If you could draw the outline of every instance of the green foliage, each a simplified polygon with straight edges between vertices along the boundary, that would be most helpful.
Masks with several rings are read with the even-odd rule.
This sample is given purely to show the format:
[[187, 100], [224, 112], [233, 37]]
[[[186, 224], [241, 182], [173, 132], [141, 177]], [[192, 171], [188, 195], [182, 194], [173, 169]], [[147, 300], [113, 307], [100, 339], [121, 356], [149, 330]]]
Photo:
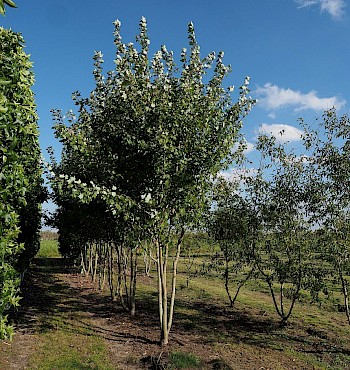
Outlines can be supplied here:
[[[56, 174], [53, 178], [55, 191], [71, 198], [91, 204], [94, 199], [107, 205], [107, 210], [114, 215], [121, 214], [128, 218], [127, 210], [136, 205], [151, 218], [150, 223], [163, 227], [171, 218], [173, 225], [179, 216], [189, 222], [198, 210], [212, 177], [222, 168], [231, 163], [234, 156], [231, 152], [232, 145], [237, 141], [242, 118], [249, 110], [254, 101], [248, 98], [248, 77], [241, 89], [239, 101], [232, 104], [230, 94], [220, 85], [230, 69], [222, 63], [223, 52], [216, 57], [213, 52], [201, 61], [192, 23], [189, 27], [190, 53], [183, 49], [180, 60], [183, 64], [182, 74], [178, 75], [172, 53], [163, 46], [149, 62], [146, 20], [142, 19], [140, 23], [140, 33], [137, 37], [141, 50], [137, 50], [132, 43], [126, 45], [121, 42], [119, 21], [115, 22], [115, 40], [117, 54], [115, 71], [108, 72], [106, 79], [102, 74], [103, 55], [99, 52], [94, 56], [96, 88], [88, 99], [81, 99], [78, 92], [73, 95], [79, 110], [79, 119], [75, 122], [71, 116], [70, 126], [64, 125], [60, 112], [54, 112], [56, 134], [64, 146], [62, 160], [57, 168], [53, 162], [52, 170]], [[207, 85], [202, 82], [215, 59], [214, 73]], [[137, 209], [132, 209], [134, 220]]]
[[1, 338], [10, 337], [12, 329], [6, 330], [6, 317], [5, 312], [12, 306], [18, 305], [18, 272], [23, 272], [39, 248], [39, 232], [41, 217], [41, 205], [44, 195], [42, 185], [36, 109], [34, 101], [34, 95], [31, 89], [34, 79], [31, 70], [32, 65], [28, 57], [23, 50], [24, 41], [20, 34], [0, 28], [0, 58], [1, 64], [0, 79], [0, 223], [0, 300]]
[[[314, 260], [314, 245], [312, 235], [312, 221], [308, 218], [310, 190], [310, 163], [302, 156], [297, 156], [293, 150], [287, 151], [286, 144], [278, 143], [274, 137], [263, 135], [258, 139], [257, 149], [261, 152], [260, 166], [254, 176], [250, 176], [246, 180], [248, 198], [257, 216], [258, 223], [254, 232], [253, 249], [253, 255], [257, 268], [263, 279], [267, 282], [272, 296], [276, 311], [285, 323], [293, 311], [294, 305], [299, 296], [301, 289], [319, 290], [322, 286], [314, 284], [314, 277], [318, 275], [320, 270]], [[284, 298], [290, 299], [288, 309]], [[317, 290], [312, 293], [317, 296]]]
[[13, 8], [16, 8], [17, 7], [15, 3], [11, 0], [0, 0], [0, 14], [3, 15], [5, 14], [5, 5], [7, 5]]
[[169, 357], [169, 361], [170, 369], [190, 369], [201, 368], [201, 360], [197, 357], [194, 355], [190, 353], [176, 352], [171, 352]]
[[[185, 228], [195, 227], [206, 204], [206, 196], [212, 181], [220, 170], [227, 167], [239, 157], [240, 151], [232, 153], [232, 148], [239, 139], [242, 120], [255, 102], [248, 96], [249, 76], [245, 80], [239, 92], [237, 102], [232, 101], [231, 88], [226, 89], [221, 85], [231, 68], [223, 64], [223, 52], [210, 54], [202, 59], [192, 23], [188, 27], [189, 50], [183, 48], [180, 58], [181, 68], [177, 67], [172, 53], [164, 45], [150, 58], [146, 19], [142, 18], [140, 22], [140, 34], [135, 38], [140, 47], [123, 43], [120, 34], [120, 21], [115, 22], [114, 41], [116, 48], [115, 70], [103, 74], [103, 56], [101, 52], [95, 52], [94, 75], [96, 87], [88, 98], [81, 98], [78, 92], [72, 94], [78, 109], [78, 119], [68, 113], [68, 125], [64, 122], [61, 112], [54, 111], [56, 137], [63, 143], [62, 157], [59, 164], [52, 160], [50, 171], [55, 200], [59, 207], [53, 223], [60, 231], [60, 250], [75, 259], [84, 246], [92, 241], [108, 243], [118, 248], [127, 246], [129, 252], [135, 250], [143, 239], [149, 239], [157, 248], [157, 267], [165, 272], [170, 250], [174, 250], [178, 256]], [[167, 313], [167, 294], [164, 288], [163, 306], [159, 310]], [[168, 319], [170, 324], [164, 323], [169, 332], [172, 319]], [[172, 316], [174, 298], [168, 315]]]
[[[209, 234], [219, 244], [221, 253], [212, 254], [212, 261], [208, 268], [213, 268], [222, 273], [225, 283], [226, 291], [232, 307], [241, 288], [253, 275], [255, 268], [251, 239], [255, 236], [251, 233], [257, 226], [257, 221], [251, 205], [237, 192], [239, 188], [238, 183], [226, 181], [224, 178], [219, 178], [216, 182], [211, 196], [213, 205], [207, 218], [207, 227]], [[230, 290], [231, 283], [236, 283], [237, 289], [234, 297], [232, 297]]]
[[350, 311], [348, 297], [350, 285], [346, 276], [350, 274], [350, 241], [349, 237], [350, 225], [350, 120], [347, 114], [341, 117], [337, 116], [335, 109], [331, 109], [324, 114], [317, 130], [312, 130], [305, 125], [306, 132], [304, 140], [306, 145], [310, 151], [312, 159], [312, 196], [310, 200], [311, 218], [317, 228], [317, 236], [319, 258], [324, 264], [328, 264], [328, 272], [341, 286], [344, 299], [344, 305], [348, 320], [350, 325]]

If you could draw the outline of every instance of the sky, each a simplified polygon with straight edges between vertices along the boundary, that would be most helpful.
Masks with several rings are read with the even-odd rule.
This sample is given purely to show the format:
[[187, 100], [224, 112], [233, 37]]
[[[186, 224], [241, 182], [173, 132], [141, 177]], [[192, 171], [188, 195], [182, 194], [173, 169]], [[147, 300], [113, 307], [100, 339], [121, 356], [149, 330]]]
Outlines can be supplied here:
[[39, 116], [40, 142], [44, 157], [48, 159], [46, 148], [52, 145], [58, 154], [60, 147], [53, 135], [51, 109], [61, 109], [64, 113], [74, 107], [71, 97], [72, 92], [78, 90], [86, 97], [94, 87], [92, 71], [94, 51], [103, 51], [106, 71], [113, 69], [115, 50], [113, 42], [113, 21], [118, 19], [122, 22], [121, 33], [125, 43], [134, 42], [141, 16], [146, 17], [152, 52], [156, 52], [163, 43], [179, 58], [181, 49], [187, 46], [187, 25], [191, 20], [194, 24], [197, 38], [203, 57], [211, 51], [225, 51], [224, 63], [232, 65], [232, 73], [226, 78], [225, 85], [241, 86], [246, 76], [250, 76], [251, 96], [259, 101], [244, 122], [243, 130], [248, 144], [247, 154], [253, 161], [257, 154], [253, 145], [259, 132], [275, 133], [285, 129], [284, 139], [297, 147], [300, 143], [300, 130], [297, 119], [301, 117], [312, 126], [325, 110], [335, 106], [340, 114], [348, 113], [350, 106], [350, 42], [350, 7], [345, 0], [219, 0], [179, 0], [175, 1], [145, 0], [120, 1], [114, 0], [86, 1], [16, 0], [17, 9], [7, 8], [6, 16], [0, 18], [0, 26], [22, 33], [26, 43], [26, 52], [30, 54], [33, 62], [36, 81], [33, 87]]

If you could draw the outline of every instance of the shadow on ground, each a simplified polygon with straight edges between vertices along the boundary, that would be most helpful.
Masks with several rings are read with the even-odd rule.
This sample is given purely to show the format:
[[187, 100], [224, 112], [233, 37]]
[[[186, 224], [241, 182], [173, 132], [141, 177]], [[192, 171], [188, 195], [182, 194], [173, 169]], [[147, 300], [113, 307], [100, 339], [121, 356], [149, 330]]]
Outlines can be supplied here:
[[[64, 258], [36, 258], [21, 287], [22, 297], [20, 309], [12, 314], [12, 319], [16, 325], [17, 330], [32, 333], [43, 333], [58, 329], [77, 334], [99, 336], [110, 341], [132, 341], [153, 344], [158, 342], [141, 335], [134, 335], [127, 332], [128, 326], [123, 330], [116, 320], [123, 321], [123, 317], [127, 318], [126, 314], [112, 304], [108, 296], [103, 295], [84, 285], [79, 286], [68, 284], [66, 280], [80, 280], [80, 275], [77, 269], [66, 266]], [[97, 326], [95, 319], [104, 320], [113, 320], [113, 324]]]
[[[99, 336], [109, 341], [124, 343], [130, 341], [137, 343], [154, 345], [158, 343], [158, 307], [156, 294], [140, 294], [138, 297], [136, 317], [132, 318], [119, 307], [111, 303], [109, 296], [96, 291], [82, 280], [78, 270], [65, 266], [65, 260], [61, 258], [39, 258], [34, 260], [33, 267], [27, 275], [22, 286], [23, 297], [19, 311], [14, 314], [13, 318], [18, 329], [26, 332], [41, 333], [58, 329], [77, 334]], [[203, 344], [224, 343], [243, 344], [283, 351], [286, 347], [295, 349], [300, 352], [311, 353], [338, 353], [350, 355], [350, 351], [302, 328], [296, 330], [298, 323], [292, 331], [287, 327], [281, 327], [278, 322], [270, 319], [263, 313], [259, 315], [248, 311], [232, 309], [202, 300], [192, 301], [177, 299], [175, 316], [171, 339], [181, 345], [186, 345], [182, 342], [184, 335], [200, 337]], [[188, 308], [192, 309], [187, 313]]]

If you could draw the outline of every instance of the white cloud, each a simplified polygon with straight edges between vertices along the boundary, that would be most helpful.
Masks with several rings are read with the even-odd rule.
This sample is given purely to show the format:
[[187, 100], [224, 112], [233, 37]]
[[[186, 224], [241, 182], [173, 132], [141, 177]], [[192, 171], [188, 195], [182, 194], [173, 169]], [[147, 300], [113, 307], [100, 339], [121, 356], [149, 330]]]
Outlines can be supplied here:
[[[255, 148], [254, 144], [249, 142], [248, 141], [244, 139], [244, 143], [246, 148], [245, 149], [243, 152], [245, 154], [247, 154], [253, 151]], [[235, 152], [236, 152], [239, 147], [239, 143], [235, 143], [235, 144], [232, 149], [233, 154]]]
[[255, 148], [254, 144], [249, 142], [246, 142], [246, 146], [247, 146], [245, 151], [243, 152], [246, 154], [252, 152]]
[[301, 130], [293, 126], [285, 124], [266, 124], [264, 123], [259, 127], [258, 134], [265, 134], [275, 136], [278, 142], [297, 141], [301, 140], [301, 137], [303, 133]]
[[341, 18], [344, 13], [344, 9], [346, 5], [344, 0], [295, 0], [295, 2], [299, 4], [299, 8], [309, 7], [315, 5], [321, 6], [320, 7], [321, 11], [329, 13], [333, 19], [337, 19]]
[[241, 169], [234, 168], [233, 169], [225, 171], [221, 171], [219, 172], [217, 177], [219, 178], [221, 177], [228, 181], [237, 183], [241, 181], [244, 178], [251, 177], [255, 175], [257, 171], [257, 170], [253, 168], [248, 168], [244, 169], [240, 168]]
[[266, 83], [263, 87], [258, 87], [255, 92], [259, 98], [259, 104], [269, 110], [274, 110], [289, 106], [294, 107], [295, 111], [310, 109], [317, 111], [323, 111], [334, 107], [338, 109], [342, 108], [346, 104], [345, 100], [341, 100], [335, 96], [327, 98], [319, 98], [316, 91], [311, 91], [305, 94], [291, 89], [284, 89], [270, 83]]
[[270, 113], [269, 112], [268, 117], [272, 119], [276, 119], [276, 115], [273, 111], [272, 113]]

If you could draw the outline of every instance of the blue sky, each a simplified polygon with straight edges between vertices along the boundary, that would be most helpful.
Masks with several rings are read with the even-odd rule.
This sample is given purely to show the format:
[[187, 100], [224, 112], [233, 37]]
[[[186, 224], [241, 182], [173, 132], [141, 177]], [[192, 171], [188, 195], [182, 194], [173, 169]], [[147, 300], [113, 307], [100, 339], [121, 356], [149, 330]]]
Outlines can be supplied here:
[[238, 1], [180, 0], [174, 1], [148, 0], [118, 1], [114, 0], [84, 1], [17, 0], [18, 9], [7, 8], [6, 16], [0, 18], [0, 25], [22, 33], [26, 41], [26, 52], [31, 54], [36, 78], [34, 89], [39, 116], [40, 142], [45, 158], [47, 146], [59, 147], [53, 135], [50, 108], [60, 108], [65, 112], [74, 107], [70, 94], [78, 89], [85, 97], [93, 88], [93, 50], [101, 50], [104, 55], [106, 71], [114, 67], [113, 21], [118, 18], [122, 23], [122, 36], [124, 42], [134, 41], [141, 15], [147, 18], [151, 46], [154, 53], [163, 43], [178, 57], [182, 48], [187, 46], [187, 23], [194, 22], [197, 37], [203, 56], [212, 51], [225, 51], [225, 64], [232, 64], [232, 72], [225, 84], [239, 86], [247, 75], [251, 76], [251, 95], [259, 101], [245, 122], [243, 130], [248, 141], [249, 155], [254, 159], [254, 139], [259, 131], [275, 132], [285, 128], [285, 138], [297, 147], [300, 134], [297, 127], [297, 118], [302, 117], [312, 125], [324, 110], [335, 105], [341, 113], [348, 113], [350, 105], [350, 42], [350, 9], [344, 0], [250, 0]]

